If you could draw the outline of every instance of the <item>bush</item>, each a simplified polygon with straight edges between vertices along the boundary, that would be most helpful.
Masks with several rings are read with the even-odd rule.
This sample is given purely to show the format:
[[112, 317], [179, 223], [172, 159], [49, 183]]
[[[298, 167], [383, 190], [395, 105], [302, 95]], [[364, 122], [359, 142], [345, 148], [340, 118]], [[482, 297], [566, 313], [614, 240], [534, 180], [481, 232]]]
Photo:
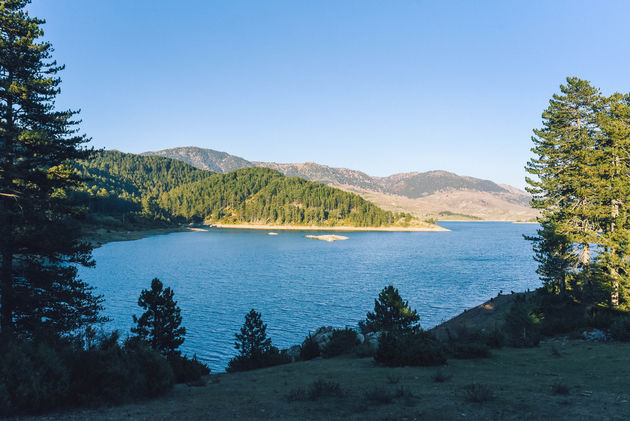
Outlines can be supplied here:
[[287, 397], [287, 400], [292, 401], [301, 401], [310, 400], [314, 401], [320, 398], [329, 397], [342, 397], [344, 394], [339, 384], [339, 383], [320, 379], [315, 381], [306, 389], [298, 388], [292, 390]]
[[438, 369], [431, 377], [432, 380], [437, 383], [442, 383], [447, 381], [451, 379], [452, 378], [452, 374], [448, 374], [443, 371], [442, 369]]
[[526, 300], [515, 300], [510, 309], [506, 315], [504, 329], [509, 342], [512, 346], [519, 347], [533, 347], [539, 344], [541, 337], [541, 325], [540, 327], [541, 318], [537, 315], [535, 307]]
[[615, 313], [606, 309], [598, 308], [594, 308], [590, 313], [587, 319], [587, 326], [598, 329], [609, 329], [613, 323], [618, 317]]
[[345, 354], [349, 354], [355, 352], [357, 345], [359, 345], [359, 340], [356, 331], [348, 328], [343, 329], [337, 329], [333, 330], [329, 342], [324, 347], [322, 351], [322, 356], [325, 358], [329, 358]]
[[446, 360], [442, 347], [432, 334], [422, 331], [417, 332], [408, 332], [386, 333], [382, 334], [379, 338], [379, 345], [374, 358], [376, 362], [388, 366], [431, 366], [444, 364]]
[[230, 373], [235, 372], [253, 370], [273, 366], [290, 363], [292, 359], [284, 352], [280, 352], [277, 347], [271, 346], [267, 352], [258, 356], [252, 357], [240, 355], [235, 357], [229, 361], [226, 371]]
[[0, 391], [5, 392], [0, 394], [0, 414], [9, 414], [21, 412], [37, 412], [63, 404], [68, 398], [69, 385], [70, 381], [68, 371], [60, 354], [52, 347], [44, 343], [19, 343], [13, 342], [4, 346], [0, 360]]
[[480, 338], [481, 342], [485, 344], [489, 347], [495, 349], [500, 349], [506, 344], [507, 340], [502, 330], [496, 327], [492, 329], [487, 331], [482, 331], [480, 334]]
[[465, 386], [465, 396], [468, 401], [477, 403], [481, 403], [489, 401], [494, 399], [495, 395], [493, 391], [489, 386], [482, 384], [477, 383], [473, 383]]
[[188, 357], [181, 355], [173, 355], [168, 358], [171, 367], [174, 374], [176, 383], [189, 383], [198, 381], [203, 376], [210, 374], [210, 369], [203, 363], [197, 360], [196, 355], [189, 359]]
[[394, 394], [386, 389], [377, 387], [364, 391], [364, 399], [369, 403], [379, 404], [380, 405], [389, 404], [393, 402]]
[[300, 357], [302, 361], [310, 360], [319, 356], [321, 351], [319, 345], [310, 334], [309, 334], [304, 341], [301, 346], [300, 351]]
[[555, 395], [569, 395], [570, 393], [570, 388], [567, 384], [560, 381], [558, 381], [552, 385], [552, 394]]
[[630, 342], [630, 317], [617, 317], [611, 325], [609, 331], [610, 335], [614, 340], [626, 342]]
[[0, 359], [0, 414], [11, 414], [42, 411], [64, 406], [94, 403], [116, 403], [135, 398], [155, 396], [169, 390], [173, 384], [173, 373], [168, 361], [157, 352], [138, 340], [127, 341], [124, 347], [120, 346], [117, 333], [107, 336], [103, 336], [89, 345], [86, 350], [83, 343], [70, 343], [57, 340], [49, 342], [26, 341], [3, 344]]
[[376, 351], [374, 347], [366, 341], [357, 346], [355, 350], [357, 357], [361, 358], [368, 357], [374, 357]]

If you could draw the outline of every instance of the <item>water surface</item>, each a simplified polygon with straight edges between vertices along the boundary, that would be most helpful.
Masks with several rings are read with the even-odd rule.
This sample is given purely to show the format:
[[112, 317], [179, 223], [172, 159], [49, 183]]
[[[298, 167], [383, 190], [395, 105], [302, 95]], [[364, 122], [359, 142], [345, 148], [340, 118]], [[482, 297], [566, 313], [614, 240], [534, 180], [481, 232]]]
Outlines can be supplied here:
[[216, 229], [205, 232], [182, 232], [130, 241], [109, 243], [94, 250], [96, 268], [82, 269], [79, 274], [105, 296], [105, 314], [112, 319], [105, 329], [120, 329], [125, 335], [132, 325], [132, 314], [141, 315], [137, 300], [141, 290], [149, 288], [151, 279], [157, 277], [173, 289], [182, 311], [183, 323], [187, 330], [186, 340], [182, 348], [188, 354], [195, 353], [215, 371], [223, 371], [228, 361], [234, 354], [234, 334], [242, 325], [245, 314], [252, 308], [262, 313], [274, 345], [282, 348], [300, 343], [308, 332], [324, 325], [339, 326], [356, 325], [374, 305], [374, 299], [382, 288], [391, 282], [419, 313], [423, 328], [429, 328], [503, 291], [520, 291], [539, 286], [530, 245], [521, 235], [534, 233], [537, 225], [489, 222], [443, 222], [450, 232], [356, 232], [342, 233], [350, 239], [331, 243], [304, 238], [308, 234], [322, 235], [329, 232], [282, 231], [276, 236], [267, 236], [267, 231]]

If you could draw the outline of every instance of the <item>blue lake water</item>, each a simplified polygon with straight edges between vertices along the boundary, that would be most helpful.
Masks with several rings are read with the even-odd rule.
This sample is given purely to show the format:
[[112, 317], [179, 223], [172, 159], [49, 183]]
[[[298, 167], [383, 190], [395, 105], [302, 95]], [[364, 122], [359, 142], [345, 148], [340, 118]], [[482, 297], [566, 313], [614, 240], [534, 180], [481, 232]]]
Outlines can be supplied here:
[[229, 359], [234, 355], [234, 335], [242, 325], [246, 313], [252, 308], [262, 313], [274, 345], [283, 348], [300, 343], [309, 332], [325, 325], [337, 326], [356, 325], [374, 305], [374, 300], [382, 288], [391, 283], [420, 315], [422, 327], [429, 328], [495, 295], [502, 289], [505, 293], [537, 288], [540, 283], [535, 272], [536, 265], [532, 258], [531, 244], [521, 236], [534, 234], [537, 225], [494, 222], [442, 222], [451, 232], [356, 232], [342, 233], [348, 240], [331, 243], [304, 238], [308, 234], [324, 234], [328, 232], [282, 231], [276, 236], [267, 236], [267, 231], [216, 229], [205, 232], [183, 232], [150, 237], [135, 241], [107, 243], [94, 251], [96, 268], [82, 268], [79, 274], [105, 297], [105, 314], [113, 320], [105, 325], [106, 330], [120, 329], [124, 337], [132, 325], [132, 314], [141, 315], [137, 300], [141, 290], [149, 288], [151, 279], [157, 276], [165, 285], [173, 288], [180, 307], [187, 333], [182, 349], [191, 356], [194, 352], [215, 371], [223, 371]]

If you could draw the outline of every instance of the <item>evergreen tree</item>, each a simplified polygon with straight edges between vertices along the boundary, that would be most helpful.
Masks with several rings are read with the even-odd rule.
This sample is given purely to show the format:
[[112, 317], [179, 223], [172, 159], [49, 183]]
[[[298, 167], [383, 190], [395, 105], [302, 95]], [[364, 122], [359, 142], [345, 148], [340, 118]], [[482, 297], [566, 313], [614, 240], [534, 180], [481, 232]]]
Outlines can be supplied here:
[[267, 325], [262, 322], [261, 314], [252, 309], [245, 317], [245, 322], [239, 333], [235, 334], [236, 341], [235, 348], [240, 351], [239, 355], [230, 360], [226, 371], [231, 372], [251, 370], [290, 362], [289, 358], [285, 353], [281, 353], [276, 347], [272, 346], [270, 337], [269, 339], [266, 333]]
[[69, 333], [83, 325], [99, 321], [100, 299], [92, 294], [91, 288], [76, 277], [78, 265], [92, 265], [90, 245], [78, 241], [79, 235], [75, 219], [80, 211], [70, 199], [69, 191], [80, 184], [80, 179], [71, 167], [71, 160], [88, 157], [89, 151], [80, 146], [89, 139], [77, 133], [76, 111], [56, 111], [55, 102], [61, 81], [57, 75], [63, 68], [52, 59], [52, 45], [41, 40], [43, 20], [29, 16], [25, 9], [29, 0], [7, 0], [0, 2], [0, 332], [4, 335], [31, 336], [43, 330], [52, 330], [56, 333]]
[[[543, 226], [535, 237], [537, 260], [554, 264], [554, 271], [560, 291], [564, 293], [568, 282], [575, 284], [577, 271], [586, 269], [591, 263], [591, 245], [597, 241], [599, 226], [591, 205], [596, 193], [592, 187], [592, 175], [595, 149], [600, 132], [596, 116], [602, 105], [602, 99], [598, 90], [585, 81], [571, 76], [561, 88], [561, 94], [554, 94], [543, 114], [543, 128], [534, 131], [532, 152], [537, 156], [528, 162], [526, 170], [537, 178], [527, 178], [528, 190], [533, 195], [532, 206], [542, 211], [539, 220]], [[562, 237], [563, 245], [559, 248], [557, 242]], [[544, 275], [548, 271], [548, 267], [540, 269]], [[557, 244], [552, 249], [548, 248], [552, 244]]]
[[630, 95], [622, 95], [617, 93], [606, 99], [606, 107], [598, 113], [598, 121], [601, 131], [595, 153], [592, 187], [597, 191], [597, 199], [593, 204], [593, 208], [599, 222], [600, 229], [597, 241], [601, 248], [597, 259], [602, 271], [605, 287], [609, 292], [609, 303], [615, 307], [619, 306], [628, 307], [630, 303]]
[[403, 300], [399, 294], [398, 290], [391, 285], [389, 285], [380, 292], [377, 300], [375, 300], [374, 312], [367, 312], [365, 324], [361, 323], [362, 330], [376, 332], [381, 331], [392, 332], [411, 331], [420, 327], [416, 324], [420, 321], [416, 311], [409, 308], [408, 302]]
[[240, 351], [240, 357], [254, 360], [259, 359], [266, 354], [272, 349], [271, 340], [266, 334], [267, 325], [262, 322], [261, 314], [252, 309], [245, 317], [245, 322], [239, 333], [235, 334], [236, 341], [235, 348]]
[[152, 348], [158, 351], [164, 355], [171, 356], [179, 354], [178, 347], [183, 343], [186, 332], [185, 328], [181, 326], [182, 319], [181, 315], [181, 311], [174, 299], [174, 294], [170, 287], [163, 289], [163, 284], [158, 278], [154, 278], [151, 283], [151, 290], [142, 290], [137, 304], [146, 311], [138, 319], [134, 314], [133, 319], [136, 326], [130, 330], [144, 341], [150, 344]]

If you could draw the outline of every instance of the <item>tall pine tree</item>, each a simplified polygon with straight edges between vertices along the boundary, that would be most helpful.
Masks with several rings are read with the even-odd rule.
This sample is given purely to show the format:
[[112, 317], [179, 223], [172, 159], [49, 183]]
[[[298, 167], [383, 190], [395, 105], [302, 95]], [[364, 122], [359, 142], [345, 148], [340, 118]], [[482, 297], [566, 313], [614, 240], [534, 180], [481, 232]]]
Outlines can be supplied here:
[[543, 225], [535, 239], [535, 251], [543, 273], [553, 272], [560, 293], [580, 294], [592, 289], [585, 282], [588, 277], [579, 276], [591, 263], [591, 244], [596, 243], [599, 227], [592, 210], [593, 194], [591, 173], [594, 159], [593, 153], [600, 132], [597, 122], [597, 114], [602, 105], [599, 91], [588, 82], [574, 77], [568, 77], [566, 85], [560, 86], [561, 94], [554, 94], [543, 114], [543, 128], [534, 131], [532, 152], [537, 155], [528, 162], [526, 170], [535, 177], [525, 179], [529, 185], [527, 189], [533, 195], [532, 206], [542, 211], [539, 221]]
[[627, 308], [630, 303], [630, 162], [630, 95], [622, 95], [617, 93], [606, 99], [605, 107], [598, 113], [598, 120], [601, 130], [594, 156], [594, 165], [592, 173], [592, 185], [597, 194], [597, 200], [593, 204], [593, 208], [599, 222], [600, 231], [597, 239], [600, 249], [597, 260], [602, 272], [603, 286], [609, 293], [609, 302], [614, 307], [622, 306]]
[[29, 337], [43, 330], [63, 334], [97, 320], [101, 301], [92, 294], [90, 287], [77, 278], [77, 265], [91, 265], [91, 247], [78, 241], [78, 230], [73, 218], [80, 212], [69, 198], [69, 191], [81, 182], [69, 165], [72, 160], [86, 157], [89, 151], [80, 146], [89, 139], [77, 133], [76, 111], [60, 111], [55, 108], [55, 99], [60, 91], [60, 79], [57, 75], [63, 68], [52, 59], [52, 45], [41, 40], [43, 20], [31, 17], [25, 9], [29, 0], [0, 0], [0, 334], [5, 335], [21, 335]]

